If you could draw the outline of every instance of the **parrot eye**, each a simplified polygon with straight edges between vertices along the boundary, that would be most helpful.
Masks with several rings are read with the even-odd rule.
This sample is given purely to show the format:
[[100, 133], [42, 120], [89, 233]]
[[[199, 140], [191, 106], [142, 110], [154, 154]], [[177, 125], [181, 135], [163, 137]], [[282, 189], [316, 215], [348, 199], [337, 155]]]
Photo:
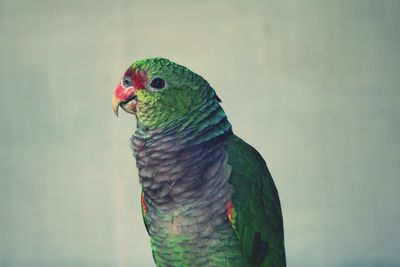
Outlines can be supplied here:
[[164, 79], [157, 77], [153, 79], [150, 84], [151, 87], [158, 90], [163, 89], [166, 87], [166, 83]]
[[123, 84], [125, 87], [129, 87], [132, 86], [132, 82], [130, 77], [128, 76], [127, 76], [123, 78]]

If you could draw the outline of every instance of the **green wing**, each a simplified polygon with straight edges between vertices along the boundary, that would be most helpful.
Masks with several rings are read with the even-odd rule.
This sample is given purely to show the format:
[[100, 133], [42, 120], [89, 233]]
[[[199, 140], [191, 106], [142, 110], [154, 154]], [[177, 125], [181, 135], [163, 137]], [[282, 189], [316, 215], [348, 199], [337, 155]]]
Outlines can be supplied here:
[[278, 193], [265, 162], [259, 153], [252, 147], [236, 136], [232, 134], [224, 143], [229, 156], [229, 160], [228, 164], [232, 167], [230, 182], [234, 190], [232, 201], [234, 207], [233, 218], [230, 220], [233, 228], [237, 234], [244, 254], [253, 266], [268, 267], [286, 267], [282, 213]]

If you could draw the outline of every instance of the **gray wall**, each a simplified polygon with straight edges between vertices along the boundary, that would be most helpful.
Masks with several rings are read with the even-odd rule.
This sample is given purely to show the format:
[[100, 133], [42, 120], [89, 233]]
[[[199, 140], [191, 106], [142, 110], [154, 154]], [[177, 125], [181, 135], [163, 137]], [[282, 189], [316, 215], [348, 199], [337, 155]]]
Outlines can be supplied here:
[[125, 68], [134, 60], [154, 56], [163, 56], [185, 65], [204, 76], [216, 88], [236, 133], [257, 148], [267, 161], [279, 190], [283, 208], [289, 267], [400, 266], [400, 210], [399, 205], [400, 137], [400, 1], [253, 1], [80, 1], [2, 1], [0, 5], [0, 131], [0, 267], [73, 266], [153, 266], [147, 237], [140, 215], [138, 178], [128, 139], [135, 128], [134, 117], [124, 114], [117, 120], [111, 110], [111, 94]]

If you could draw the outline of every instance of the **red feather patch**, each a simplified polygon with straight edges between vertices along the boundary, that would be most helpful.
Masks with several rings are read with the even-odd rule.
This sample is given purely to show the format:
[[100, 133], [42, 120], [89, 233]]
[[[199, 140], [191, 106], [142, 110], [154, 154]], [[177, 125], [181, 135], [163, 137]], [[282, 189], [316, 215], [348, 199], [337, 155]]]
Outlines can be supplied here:
[[141, 204], [143, 212], [146, 217], [147, 214], [147, 206], [145, 201], [144, 192], [142, 192], [141, 199]]
[[126, 76], [131, 77], [132, 81], [132, 83], [135, 89], [143, 89], [146, 87], [147, 81], [147, 75], [145, 71], [141, 70], [136, 70], [129, 68], [128, 69], [123, 76]]
[[226, 207], [228, 218], [231, 224], [235, 223], [233, 221], [233, 212], [234, 206], [231, 200], [229, 200], [226, 205]]
[[236, 226], [237, 220], [237, 214], [234, 206], [232, 201], [230, 200], [229, 200], [226, 205], [226, 208], [228, 219], [233, 229], [237, 236], [238, 235], [237, 228], [237, 224]]

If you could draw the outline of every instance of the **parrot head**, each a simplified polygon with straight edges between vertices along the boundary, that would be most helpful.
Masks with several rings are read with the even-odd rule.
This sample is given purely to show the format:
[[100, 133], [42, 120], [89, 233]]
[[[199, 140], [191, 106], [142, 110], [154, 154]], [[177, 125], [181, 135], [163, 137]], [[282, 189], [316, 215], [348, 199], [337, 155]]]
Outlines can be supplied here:
[[135, 114], [138, 124], [148, 129], [155, 129], [162, 128], [189, 118], [195, 116], [211, 101], [220, 102], [218, 97], [205, 79], [191, 71], [185, 67], [163, 58], [152, 58], [134, 62], [125, 72], [115, 89], [112, 100], [112, 106], [113, 110], [118, 117], [119, 106], [128, 113]]

